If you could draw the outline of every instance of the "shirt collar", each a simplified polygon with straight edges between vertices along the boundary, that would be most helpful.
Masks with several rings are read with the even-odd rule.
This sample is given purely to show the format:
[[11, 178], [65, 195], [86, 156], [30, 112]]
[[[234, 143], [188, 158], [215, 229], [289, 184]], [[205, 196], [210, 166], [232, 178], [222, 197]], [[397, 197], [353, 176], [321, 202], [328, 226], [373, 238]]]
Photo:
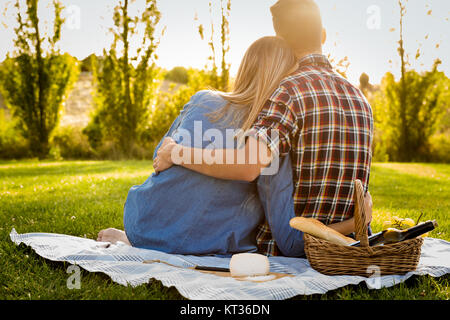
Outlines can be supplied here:
[[332, 66], [328, 59], [325, 55], [321, 54], [309, 54], [299, 60], [299, 63], [300, 67], [307, 66], [312, 66], [323, 67], [327, 68], [332, 69]]

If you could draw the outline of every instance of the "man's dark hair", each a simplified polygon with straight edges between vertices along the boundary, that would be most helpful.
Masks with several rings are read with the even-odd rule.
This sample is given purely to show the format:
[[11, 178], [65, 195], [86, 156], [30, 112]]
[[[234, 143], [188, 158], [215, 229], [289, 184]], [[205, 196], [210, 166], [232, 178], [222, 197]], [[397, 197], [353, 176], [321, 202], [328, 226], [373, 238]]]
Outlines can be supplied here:
[[295, 49], [297, 53], [305, 53], [314, 52], [320, 50], [322, 46], [322, 31], [323, 29], [319, 6], [312, 0], [280, 0], [275, 4], [271, 8], [273, 19], [274, 28], [278, 36], [283, 38]]

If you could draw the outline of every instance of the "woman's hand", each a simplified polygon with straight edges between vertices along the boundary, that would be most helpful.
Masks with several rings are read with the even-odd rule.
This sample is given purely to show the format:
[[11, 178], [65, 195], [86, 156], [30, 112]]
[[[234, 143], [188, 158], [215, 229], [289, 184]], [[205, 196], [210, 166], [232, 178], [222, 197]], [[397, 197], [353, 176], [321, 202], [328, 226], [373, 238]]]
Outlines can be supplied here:
[[157, 157], [154, 159], [153, 166], [156, 172], [158, 173], [164, 171], [168, 169], [174, 165], [174, 163], [172, 160], [172, 151], [177, 145], [175, 141], [172, 138], [168, 137], [169, 138], [165, 138], [162, 144], [157, 153]]

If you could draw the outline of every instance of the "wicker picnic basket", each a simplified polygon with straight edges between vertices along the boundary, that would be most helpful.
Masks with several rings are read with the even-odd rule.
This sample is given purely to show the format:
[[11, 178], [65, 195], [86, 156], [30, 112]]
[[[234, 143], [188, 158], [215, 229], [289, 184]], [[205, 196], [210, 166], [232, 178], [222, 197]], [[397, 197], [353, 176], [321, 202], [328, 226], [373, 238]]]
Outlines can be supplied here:
[[361, 247], [353, 247], [335, 244], [326, 240], [320, 239], [304, 232], [305, 252], [308, 260], [312, 268], [324, 274], [331, 275], [355, 275], [369, 277], [375, 272], [379, 271], [381, 275], [390, 275], [395, 274], [402, 275], [408, 272], [416, 269], [420, 257], [423, 238], [419, 237], [401, 242], [387, 245], [370, 247], [368, 244], [368, 230], [365, 226], [364, 195], [364, 189], [360, 180], [355, 180], [354, 185], [355, 189], [354, 193], [355, 207], [354, 215], [355, 219], [355, 231], [356, 240], [361, 242]]

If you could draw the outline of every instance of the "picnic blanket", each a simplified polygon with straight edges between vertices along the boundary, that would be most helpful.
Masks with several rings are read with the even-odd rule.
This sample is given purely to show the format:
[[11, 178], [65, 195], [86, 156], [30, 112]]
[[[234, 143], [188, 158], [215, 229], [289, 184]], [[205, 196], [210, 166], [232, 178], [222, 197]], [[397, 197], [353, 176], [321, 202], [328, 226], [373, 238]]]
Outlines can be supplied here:
[[175, 286], [182, 296], [194, 300], [283, 300], [299, 295], [323, 294], [329, 291], [348, 285], [356, 285], [364, 281], [369, 289], [376, 289], [393, 286], [402, 282], [414, 275], [430, 275], [434, 277], [440, 277], [450, 272], [450, 242], [432, 238], [425, 238], [418, 269], [403, 276], [397, 275], [367, 278], [356, 276], [328, 276], [320, 273], [311, 268], [307, 259], [280, 257], [269, 257], [271, 272], [284, 273], [291, 275], [264, 282], [251, 280], [243, 281], [190, 269], [197, 265], [228, 268], [230, 259], [216, 256], [194, 256], [167, 254], [159, 251], [140, 249], [121, 244], [114, 245], [89, 239], [60, 234], [36, 233], [19, 234], [13, 228], [10, 235], [11, 240], [18, 245], [22, 243], [32, 248], [39, 256], [54, 261], [64, 261], [78, 266], [90, 272], [101, 272], [107, 274], [113, 281], [123, 285], [138, 286], [147, 283], [153, 278], [161, 281], [163, 285], [168, 287]]

